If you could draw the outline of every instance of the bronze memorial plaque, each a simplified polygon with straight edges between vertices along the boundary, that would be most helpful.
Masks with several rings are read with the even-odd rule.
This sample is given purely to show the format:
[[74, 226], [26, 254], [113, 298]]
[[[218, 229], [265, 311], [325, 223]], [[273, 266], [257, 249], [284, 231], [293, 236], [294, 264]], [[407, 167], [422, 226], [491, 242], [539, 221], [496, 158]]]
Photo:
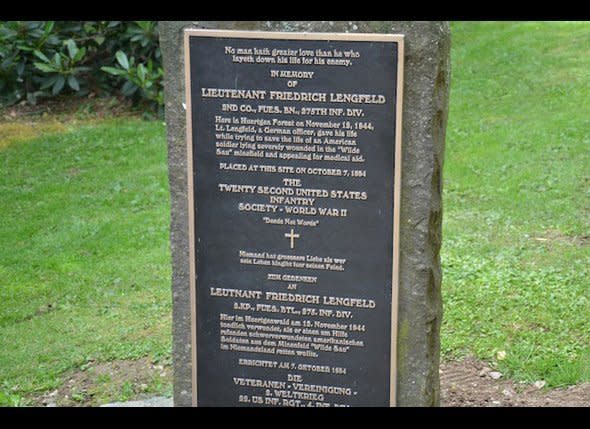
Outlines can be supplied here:
[[403, 56], [403, 36], [381, 34], [288, 33], [207, 30], [185, 30], [186, 94], [193, 356], [193, 405], [206, 406], [395, 406], [400, 177]]

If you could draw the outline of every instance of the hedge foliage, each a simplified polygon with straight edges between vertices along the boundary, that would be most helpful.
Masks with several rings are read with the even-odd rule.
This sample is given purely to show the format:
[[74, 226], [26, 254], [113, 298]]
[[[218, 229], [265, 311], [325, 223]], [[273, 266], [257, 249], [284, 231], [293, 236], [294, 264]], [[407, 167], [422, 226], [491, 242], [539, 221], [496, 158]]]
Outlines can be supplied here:
[[86, 96], [92, 94], [97, 96], [121, 94], [132, 99], [136, 103], [154, 111], [163, 110], [163, 73], [156, 21], [0, 21], [0, 104], [9, 105], [23, 100], [35, 104], [41, 98], [67, 94]]

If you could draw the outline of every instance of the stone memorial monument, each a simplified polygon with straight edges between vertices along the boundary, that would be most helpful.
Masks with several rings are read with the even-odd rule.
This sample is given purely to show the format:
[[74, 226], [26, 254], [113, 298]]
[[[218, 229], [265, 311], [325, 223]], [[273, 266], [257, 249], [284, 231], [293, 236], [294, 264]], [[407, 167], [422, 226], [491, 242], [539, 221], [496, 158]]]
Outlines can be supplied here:
[[450, 77], [450, 29], [446, 22], [287, 22], [160, 22], [160, 37], [165, 73], [165, 100], [171, 198], [171, 241], [173, 265], [173, 325], [174, 405], [181, 406], [437, 406], [439, 402], [439, 333], [442, 314], [440, 269], [442, 169]]

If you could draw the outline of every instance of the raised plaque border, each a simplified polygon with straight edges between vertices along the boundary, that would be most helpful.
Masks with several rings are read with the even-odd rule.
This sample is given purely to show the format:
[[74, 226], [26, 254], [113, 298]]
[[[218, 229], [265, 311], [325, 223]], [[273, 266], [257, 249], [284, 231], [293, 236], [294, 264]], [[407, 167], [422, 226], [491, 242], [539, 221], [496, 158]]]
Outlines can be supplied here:
[[197, 374], [196, 279], [195, 225], [194, 200], [193, 147], [190, 66], [190, 37], [216, 37], [258, 39], [311, 40], [372, 41], [397, 43], [398, 48], [396, 102], [395, 139], [394, 189], [393, 202], [394, 206], [393, 227], [391, 327], [390, 407], [396, 406], [397, 366], [397, 334], [399, 283], [399, 246], [401, 186], [402, 134], [401, 130], [402, 124], [403, 81], [404, 69], [404, 34], [367, 33], [291, 32], [230, 30], [222, 30], [189, 28], [184, 30], [185, 103], [186, 117], [187, 171], [189, 254], [189, 267], [191, 322], [192, 403], [193, 407], [197, 407]]

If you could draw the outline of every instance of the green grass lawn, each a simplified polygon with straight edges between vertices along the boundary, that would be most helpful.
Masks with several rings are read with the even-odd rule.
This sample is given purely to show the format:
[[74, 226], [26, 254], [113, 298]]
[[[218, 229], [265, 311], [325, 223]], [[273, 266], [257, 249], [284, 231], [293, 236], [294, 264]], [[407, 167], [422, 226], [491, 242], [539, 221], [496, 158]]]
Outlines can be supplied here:
[[169, 360], [171, 341], [171, 301], [168, 235], [169, 225], [169, 196], [167, 180], [165, 129], [162, 123], [125, 119], [69, 128], [62, 133], [45, 135], [23, 142], [15, 142], [0, 151], [0, 318], [0, 404], [17, 402], [20, 396], [36, 391], [57, 388], [63, 371], [83, 367], [87, 362], [117, 359], [136, 359], [145, 355]]
[[[452, 23], [452, 90], [444, 178], [443, 299], [442, 353], [445, 360], [471, 355], [485, 360], [510, 377], [524, 381], [546, 380], [550, 387], [590, 381], [590, 109], [590, 23]], [[127, 118], [103, 120], [80, 126], [67, 123], [46, 128], [48, 133], [0, 143], [0, 405], [18, 404], [33, 393], [57, 388], [68, 371], [83, 368], [91, 362], [148, 357], [165, 360], [170, 358], [171, 311], [169, 230], [169, 195], [167, 182], [165, 129], [162, 123]], [[17, 125], [0, 123], [0, 141], [5, 130], [11, 136], [20, 133]], [[154, 391], [169, 390], [169, 386], [156, 386]]]
[[492, 362], [509, 376], [523, 381], [546, 380], [550, 387], [590, 381], [590, 23], [487, 23], [453, 23], [452, 76], [451, 100], [444, 179], [444, 230], [442, 259], [444, 272], [444, 312], [442, 334], [443, 357], [450, 358], [471, 354]]

